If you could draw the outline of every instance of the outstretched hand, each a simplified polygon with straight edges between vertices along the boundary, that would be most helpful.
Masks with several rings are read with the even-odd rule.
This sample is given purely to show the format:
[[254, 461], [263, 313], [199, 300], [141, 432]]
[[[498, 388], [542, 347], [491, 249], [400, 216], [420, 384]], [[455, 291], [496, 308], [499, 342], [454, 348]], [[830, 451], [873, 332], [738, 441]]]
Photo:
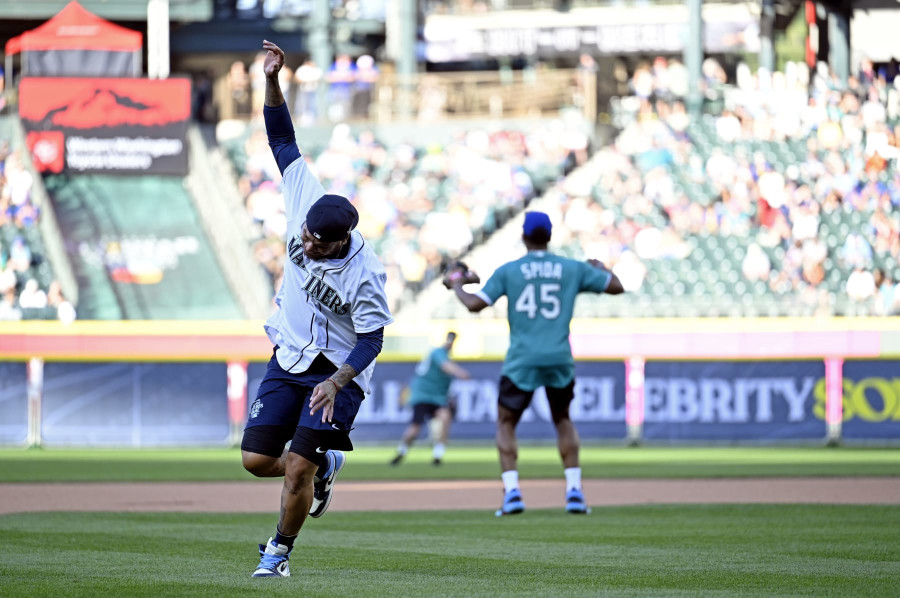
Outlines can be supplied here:
[[314, 415], [317, 411], [322, 410], [321, 419], [322, 423], [331, 422], [334, 411], [334, 405], [338, 389], [335, 383], [329, 379], [326, 380], [316, 385], [310, 397], [310, 414]]
[[445, 287], [450, 289], [456, 281], [461, 280], [463, 284], [480, 283], [480, 278], [477, 273], [469, 269], [467, 265], [461, 261], [457, 261], [450, 265], [445, 272], [442, 281]]
[[284, 65], [285, 59], [285, 54], [277, 45], [267, 40], [263, 40], [263, 48], [267, 53], [264, 62], [264, 72], [266, 77], [273, 78], [277, 77], [279, 72]]

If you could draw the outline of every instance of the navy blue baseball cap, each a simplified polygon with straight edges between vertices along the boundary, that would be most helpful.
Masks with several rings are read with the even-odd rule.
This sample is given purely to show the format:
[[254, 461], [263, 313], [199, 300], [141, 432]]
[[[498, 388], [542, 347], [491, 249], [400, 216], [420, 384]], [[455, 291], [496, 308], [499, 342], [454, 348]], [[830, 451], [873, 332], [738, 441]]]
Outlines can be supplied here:
[[530, 236], [538, 230], [543, 229], [549, 237], [552, 231], [552, 226], [550, 218], [546, 213], [535, 211], [530, 211], [525, 213], [525, 218], [523, 228], [523, 232], [526, 236]]
[[319, 240], [327, 242], [343, 241], [349, 232], [357, 226], [359, 219], [358, 212], [348, 199], [338, 195], [326, 194], [317, 200], [308, 211], [306, 218], [306, 226], [309, 233]]

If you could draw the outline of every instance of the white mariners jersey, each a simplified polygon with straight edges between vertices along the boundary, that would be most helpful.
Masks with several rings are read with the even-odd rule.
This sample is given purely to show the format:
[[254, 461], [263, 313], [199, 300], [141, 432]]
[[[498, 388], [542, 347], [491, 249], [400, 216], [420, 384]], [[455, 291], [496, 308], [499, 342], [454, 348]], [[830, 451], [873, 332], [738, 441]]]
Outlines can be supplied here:
[[[270, 340], [279, 347], [276, 354], [279, 365], [285, 370], [294, 373], [303, 373], [320, 353], [339, 368], [343, 364], [356, 344], [358, 333], [372, 332], [393, 322], [387, 303], [385, 291], [386, 272], [371, 247], [358, 232], [352, 232], [349, 251], [344, 258], [312, 260], [305, 257], [300, 233], [307, 213], [314, 202], [326, 193], [301, 156], [286, 168], [283, 175], [283, 190], [287, 219], [287, 256], [282, 283], [276, 297], [276, 303], [280, 308], [266, 321], [265, 330]], [[374, 367], [374, 361], [354, 379], [365, 392], [369, 393], [369, 383]]]

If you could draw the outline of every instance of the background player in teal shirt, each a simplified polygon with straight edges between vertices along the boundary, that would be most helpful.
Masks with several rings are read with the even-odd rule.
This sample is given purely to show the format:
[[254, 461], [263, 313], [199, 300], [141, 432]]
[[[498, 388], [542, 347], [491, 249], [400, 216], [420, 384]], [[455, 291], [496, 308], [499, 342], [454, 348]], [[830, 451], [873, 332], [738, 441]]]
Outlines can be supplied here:
[[434, 433], [433, 464], [440, 465], [443, 458], [451, 420], [451, 413], [448, 402], [448, 393], [450, 384], [453, 378], [468, 379], [470, 374], [463, 368], [451, 361], [449, 355], [457, 335], [453, 332], [449, 332], [443, 345], [432, 350], [417, 366], [414, 377], [410, 385], [410, 396], [407, 404], [413, 407], [412, 421], [404, 432], [397, 454], [390, 463], [397, 466], [407, 453], [410, 447], [420, 433], [422, 424], [428, 419], [438, 424]]
[[574, 362], [569, 341], [570, 327], [576, 296], [581, 292], [618, 294], [623, 292], [622, 282], [599, 261], [580, 262], [552, 254], [546, 250], [553, 230], [549, 216], [541, 212], [528, 212], [525, 216], [522, 238], [528, 252], [524, 257], [505, 264], [496, 270], [480, 291], [473, 294], [463, 291], [463, 285], [478, 280], [474, 272], [458, 269], [449, 271], [445, 277], [445, 285], [452, 289], [470, 312], [478, 312], [497, 301], [503, 294], [509, 298], [508, 317], [510, 332], [510, 346], [502, 369], [499, 392], [497, 442], [505, 491], [504, 503], [496, 515], [520, 513], [525, 509], [518, 483], [516, 427], [536, 388], [544, 385], [558, 437], [558, 444], [567, 482], [566, 510], [571, 513], [588, 513], [588, 509], [582, 492], [578, 434], [569, 416], [569, 405], [574, 395]]

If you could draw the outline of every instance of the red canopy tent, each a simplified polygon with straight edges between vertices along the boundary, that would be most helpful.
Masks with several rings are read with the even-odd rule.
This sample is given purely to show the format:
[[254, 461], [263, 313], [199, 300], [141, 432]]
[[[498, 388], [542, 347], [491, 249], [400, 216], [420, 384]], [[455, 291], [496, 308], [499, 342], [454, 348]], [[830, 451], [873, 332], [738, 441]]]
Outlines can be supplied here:
[[22, 53], [22, 76], [57, 77], [138, 77], [142, 71], [140, 53], [143, 41], [141, 33], [112, 23], [91, 13], [73, 0], [56, 15], [42, 25], [8, 41], [5, 46], [6, 56]]

